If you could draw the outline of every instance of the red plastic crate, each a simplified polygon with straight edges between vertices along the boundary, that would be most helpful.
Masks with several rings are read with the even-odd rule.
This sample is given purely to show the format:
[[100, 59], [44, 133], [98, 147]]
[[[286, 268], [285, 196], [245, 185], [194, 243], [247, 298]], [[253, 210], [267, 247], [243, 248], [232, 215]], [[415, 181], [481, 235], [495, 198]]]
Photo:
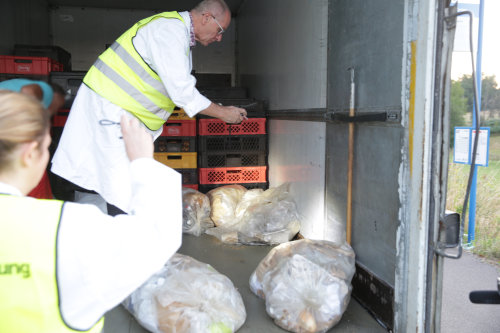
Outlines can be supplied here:
[[266, 134], [266, 118], [249, 118], [248, 120], [244, 120], [239, 124], [229, 124], [222, 121], [218, 119], [199, 119], [199, 125], [198, 127], [199, 135], [253, 135]]
[[267, 181], [267, 166], [260, 166], [258, 167], [239, 167], [217, 168], [199, 168], [199, 184], [218, 184], [241, 183], [261, 183]]
[[196, 120], [177, 120], [173, 121], [168, 121], [164, 124], [164, 128], [161, 136], [177, 136], [175, 137], [184, 136], [196, 136]]
[[183, 184], [182, 186], [187, 188], [191, 188], [195, 190], [198, 190], [199, 187], [198, 184]]
[[60, 115], [55, 115], [52, 120], [52, 126], [55, 127], [64, 127], [67, 120], [68, 116]]
[[12, 56], [0, 56], [0, 73], [11, 74], [34, 75], [49, 75], [50, 72], [57, 71], [63, 71], [63, 65], [60, 63], [50, 58], [44, 57], [34, 57]]
[[70, 109], [62, 109], [56, 113], [57, 114], [53, 116], [52, 121], [52, 127], [64, 127], [68, 117]]

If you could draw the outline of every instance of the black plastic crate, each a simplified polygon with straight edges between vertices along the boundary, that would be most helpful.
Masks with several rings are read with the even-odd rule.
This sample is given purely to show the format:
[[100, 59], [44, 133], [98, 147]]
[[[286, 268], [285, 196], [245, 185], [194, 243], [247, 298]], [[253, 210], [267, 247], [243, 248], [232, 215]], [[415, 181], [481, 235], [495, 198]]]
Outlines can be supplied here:
[[267, 135], [256, 135], [226, 136], [220, 135], [222, 136], [198, 136], [198, 151], [202, 153], [219, 152], [223, 151], [229, 153], [238, 152], [242, 153], [251, 152], [267, 153]]
[[247, 99], [247, 89], [243, 87], [203, 87], [199, 89], [200, 93], [210, 99]]
[[41, 57], [47, 57], [55, 60], [61, 63], [64, 71], [72, 71], [71, 59], [71, 55], [69, 52], [58, 46], [46, 45], [29, 45], [15, 44], [14, 47], [14, 55], [18, 56]]
[[189, 137], [185, 136], [181, 137], [175, 137], [161, 136], [154, 142], [154, 152], [196, 152], [196, 137]]
[[86, 73], [85, 71], [79, 71], [75, 72], [51, 72], [50, 77], [50, 82], [60, 85], [67, 94], [65, 103], [63, 107], [68, 109], [72, 107], [71, 106], [75, 98], [79, 88], [83, 81], [83, 79]]
[[54, 155], [60, 141], [61, 135], [62, 137], [63, 127], [52, 127], [51, 130], [51, 143], [49, 147], [49, 152], [51, 157]]
[[198, 169], [173, 169], [182, 174], [182, 184], [185, 185], [191, 185], [198, 184]]
[[226, 167], [231, 167], [262, 166], [267, 165], [267, 154], [264, 152], [261, 153], [257, 152], [235, 153], [219, 152], [213, 152], [209, 153], [200, 153], [198, 156], [199, 160], [198, 165], [203, 168]]
[[196, 88], [207, 87], [231, 87], [231, 74], [226, 74], [204, 73], [197, 73], [193, 71], [193, 75], [196, 79]]
[[247, 183], [235, 184], [237, 183], [231, 184], [199, 184], [198, 187], [198, 191], [205, 194], [209, 191], [213, 189], [217, 188], [221, 186], [232, 185], [241, 185], [248, 189], [248, 190], [253, 189], [261, 189], [265, 190], [269, 188], [269, 186], [268, 182], [263, 182], [261, 183]]

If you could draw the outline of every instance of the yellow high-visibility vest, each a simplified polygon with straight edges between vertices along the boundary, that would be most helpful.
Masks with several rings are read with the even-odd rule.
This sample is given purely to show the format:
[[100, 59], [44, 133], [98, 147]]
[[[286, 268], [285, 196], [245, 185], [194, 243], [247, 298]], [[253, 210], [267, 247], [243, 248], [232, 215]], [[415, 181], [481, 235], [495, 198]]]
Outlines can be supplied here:
[[[136, 50], [132, 42], [139, 29], [158, 18], [177, 19], [185, 22], [178, 12], [164, 12], [144, 19], [138, 22], [117, 39], [107, 50], [102, 53], [82, 81], [95, 92], [111, 102], [132, 113], [146, 125], [150, 130], [158, 130], [165, 122], [174, 109], [175, 105], [169, 97], [159, 75], [149, 67]], [[189, 55], [189, 46], [185, 52]]]
[[102, 317], [96, 324], [84, 331], [71, 328], [63, 319], [60, 309], [60, 298], [56, 271], [57, 267], [57, 238], [63, 202], [56, 200], [38, 200], [32, 198], [0, 194], [0, 305], [0, 332], [32, 333], [101, 332], [104, 322]]

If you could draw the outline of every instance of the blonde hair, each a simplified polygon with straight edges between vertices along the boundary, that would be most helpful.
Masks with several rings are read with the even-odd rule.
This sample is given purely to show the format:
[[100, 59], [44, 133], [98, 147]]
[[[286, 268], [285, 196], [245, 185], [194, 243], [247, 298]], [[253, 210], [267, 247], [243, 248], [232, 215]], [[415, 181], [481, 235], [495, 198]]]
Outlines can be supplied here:
[[10, 166], [13, 152], [23, 143], [37, 141], [39, 148], [45, 136], [50, 127], [49, 113], [45, 111], [41, 103], [34, 98], [23, 94], [10, 91], [0, 91], [0, 172]]

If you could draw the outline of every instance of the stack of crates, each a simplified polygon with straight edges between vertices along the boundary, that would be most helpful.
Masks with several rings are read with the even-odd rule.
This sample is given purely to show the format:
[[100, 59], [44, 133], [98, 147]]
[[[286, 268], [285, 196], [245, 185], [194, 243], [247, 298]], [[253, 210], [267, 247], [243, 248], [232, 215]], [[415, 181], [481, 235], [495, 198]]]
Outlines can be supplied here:
[[13, 54], [9, 55], [0, 55], [0, 81], [18, 78], [26, 78], [48, 82], [50, 73], [67, 70], [71, 67], [70, 54], [62, 48], [54, 46], [15, 45]]
[[[250, 189], [255, 188], [268, 189], [267, 170], [267, 143], [266, 118], [263, 103], [246, 97], [246, 91], [239, 88], [228, 88], [211, 91], [203, 90], [201, 92], [215, 103], [238, 106], [247, 109], [248, 119], [239, 124], [228, 124], [218, 119], [198, 116], [198, 148], [199, 180], [199, 191], [205, 193], [220, 186], [232, 184], [238, 184]], [[244, 96], [239, 95], [244, 91]]]
[[60, 70], [71, 71], [72, 69], [71, 58], [71, 54], [67, 51], [60, 47], [51, 45], [33, 45], [16, 44], [14, 47], [14, 56], [35, 57], [46, 57], [50, 58], [64, 67]]
[[0, 55], [0, 81], [2, 81], [17, 78], [28, 78], [47, 82], [49, 79], [49, 73], [56, 71], [63, 71], [63, 65], [60, 63], [48, 57], [31, 57], [7, 55]]
[[197, 134], [196, 127], [196, 119], [189, 117], [183, 109], [175, 108], [168, 120], [164, 125], [163, 131], [160, 137], [155, 140], [154, 159], [174, 169], [182, 174], [182, 182], [183, 186], [198, 190], [198, 180], [197, 157], [196, 138]]

